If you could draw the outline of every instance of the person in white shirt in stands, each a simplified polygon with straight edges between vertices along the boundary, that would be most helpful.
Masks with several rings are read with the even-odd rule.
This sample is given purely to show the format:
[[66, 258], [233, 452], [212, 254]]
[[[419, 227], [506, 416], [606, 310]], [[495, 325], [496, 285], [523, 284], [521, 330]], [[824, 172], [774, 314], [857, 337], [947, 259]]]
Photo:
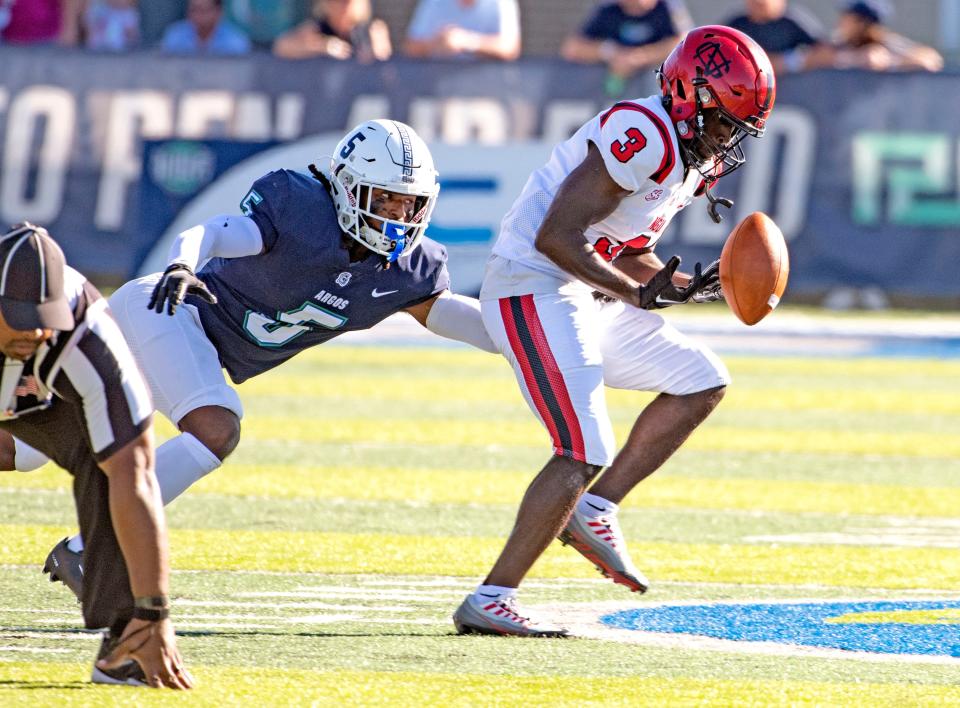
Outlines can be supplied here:
[[519, 58], [521, 46], [519, 23], [519, 11], [516, 0], [420, 0], [412, 19], [403, 48], [405, 56], [416, 58], [483, 58], [511, 61]]

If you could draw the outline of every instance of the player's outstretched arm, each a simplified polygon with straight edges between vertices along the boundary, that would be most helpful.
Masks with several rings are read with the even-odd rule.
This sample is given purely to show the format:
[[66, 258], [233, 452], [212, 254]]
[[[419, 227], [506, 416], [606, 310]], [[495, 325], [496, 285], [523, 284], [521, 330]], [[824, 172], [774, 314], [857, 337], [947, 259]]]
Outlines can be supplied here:
[[258, 254], [263, 251], [264, 241], [259, 228], [254, 220], [245, 216], [220, 215], [210, 218], [205, 222], [179, 233], [170, 248], [167, 261], [169, 265], [179, 264], [184, 265], [195, 271], [208, 259], [212, 257], [234, 258]]
[[490, 353], [500, 353], [488, 334], [482, 322], [479, 301], [473, 298], [451, 293], [448, 289], [430, 299], [405, 310], [427, 329], [441, 336], [466, 343]]
[[259, 228], [252, 218], [241, 216], [216, 216], [204, 223], [181, 232], [174, 241], [168, 255], [168, 265], [152, 294], [147, 308], [161, 314], [165, 311], [172, 316], [187, 294], [197, 295], [211, 304], [216, 304], [216, 298], [195, 274], [200, 266], [211, 257], [233, 258], [259, 254], [263, 251], [264, 243]]

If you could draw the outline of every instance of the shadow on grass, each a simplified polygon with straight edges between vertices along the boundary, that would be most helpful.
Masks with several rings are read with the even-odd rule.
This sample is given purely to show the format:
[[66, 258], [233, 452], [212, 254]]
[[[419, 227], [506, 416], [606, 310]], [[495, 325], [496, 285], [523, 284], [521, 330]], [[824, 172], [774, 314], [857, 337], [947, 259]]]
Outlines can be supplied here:
[[9, 690], [80, 690], [89, 688], [94, 685], [87, 680], [70, 682], [54, 682], [39, 680], [0, 680], [0, 691]]
[[430, 632], [377, 632], [373, 631], [365, 632], [315, 632], [293, 631], [289, 632], [279, 631], [249, 630], [245, 631], [241, 630], [220, 631], [206, 630], [176, 630], [177, 637], [191, 637], [198, 638], [215, 637], [219, 638], [240, 637], [302, 637], [320, 639], [328, 638], [373, 637], [406, 637], [410, 638], [423, 637], [434, 637], [443, 636], [444, 633]]
[[15, 636], [22, 633], [43, 634], [70, 634], [98, 636], [103, 632], [99, 629], [87, 629], [74, 626], [53, 627], [25, 626], [18, 627], [0, 626], [0, 635], [11, 635], [12, 638], [18, 638]]

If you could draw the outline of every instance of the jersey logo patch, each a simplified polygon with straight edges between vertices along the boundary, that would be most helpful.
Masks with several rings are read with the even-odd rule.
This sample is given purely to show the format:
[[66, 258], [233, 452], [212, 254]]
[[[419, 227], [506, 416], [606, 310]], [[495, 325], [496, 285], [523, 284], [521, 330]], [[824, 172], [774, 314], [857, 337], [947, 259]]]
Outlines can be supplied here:
[[399, 292], [399, 290], [380, 291], [376, 288], [374, 288], [371, 293], [372, 298], [377, 298], [385, 296], [391, 294]]
[[350, 282], [352, 275], [350, 272], [341, 272], [337, 277], [335, 281], [337, 286], [344, 287]]
[[40, 390], [35, 376], [30, 375], [25, 377], [21, 377], [19, 384], [15, 389], [15, 396], [20, 397], [31, 396], [40, 397]]
[[663, 193], [663, 189], [655, 189], [648, 193], [644, 198], [647, 201], [656, 201], [661, 197]]

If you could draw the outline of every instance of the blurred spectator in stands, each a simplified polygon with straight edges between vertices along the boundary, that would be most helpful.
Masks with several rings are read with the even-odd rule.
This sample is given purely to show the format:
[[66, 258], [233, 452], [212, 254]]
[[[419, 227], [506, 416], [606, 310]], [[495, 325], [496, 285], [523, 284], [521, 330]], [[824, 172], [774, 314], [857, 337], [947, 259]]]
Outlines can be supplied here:
[[723, 23], [743, 32], [755, 40], [769, 55], [775, 71], [779, 73], [817, 68], [831, 65], [834, 57], [833, 49], [821, 39], [823, 35], [822, 28], [814, 17], [801, 8], [787, 5], [787, 0], [744, 0], [744, 13], [730, 18]]
[[243, 32], [223, 17], [222, 0], [189, 0], [187, 10], [187, 19], [174, 23], [167, 28], [161, 42], [161, 49], [167, 53], [180, 54], [236, 55], [248, 53], [251, 48], [250, 40]]
[[139, 9], [141, 20], [140, 30], [142, 46], [155, 47], [161, 40], [165, 30], [173, 23], [183, 18], [186, 14], [187, 0], [164, 0], [160, 2], [153, 0], [142, 2]]
[[519, 9], [516, 0], [420, 0], [414, 13], [403, 48], [405, 55], [418, 58], [437, 57], [489, 58], [511, 61], [519, 57], [521, 44], [519, 26]]
[[837, 52], [834, 65], [840, 68], [851, 67], [879, 70], [915, 70], [938, 71], [943, 68], [943, 58], [937, 51], [930, 47], [919, 44], [891, 31], [885, 24], [892, 15], [892, 7], [884, 0], [861, 0], [844, 3], [834, 34]]
[[91, 50], [119, 52], [135, 48], [140, 43], [140, 18], [137, 0], [81, 0], [78, 26], [83, 40], [82, 44]]
[[224, 5], [227, 17], [242, 30], [243, 30], [255, 45], [270, 48], [278, 37], [292, 29], [310, 15], [311, 0], [226, 0]]
[[692, 25], [689, 14], [680, 0], [619, 0], [619, 2], [605, 3], [596, 8], [579, 31], [566, 39], [561, 49], [561, 56], [568, 61], [587, 63], [606, 63], [614, 76], [625, 79], [641, 69], [658, 67]]
[[340, 59], [355, 58], [362, 62], [384, 61], [390, 58], [392, 50], [388, 28], [382, 20], [371, 17], [370, 0], [315, 0], [312, 17], [278, 38], [273, 45], [273, 51], [276, 56], [291, 59], [325, 56]]
[[64, 44], [70, 44], [76, 36], [75, 26], [77, 9], [73, 0], [0, 0], [0, 44], [41, 44], [58, 42]]

